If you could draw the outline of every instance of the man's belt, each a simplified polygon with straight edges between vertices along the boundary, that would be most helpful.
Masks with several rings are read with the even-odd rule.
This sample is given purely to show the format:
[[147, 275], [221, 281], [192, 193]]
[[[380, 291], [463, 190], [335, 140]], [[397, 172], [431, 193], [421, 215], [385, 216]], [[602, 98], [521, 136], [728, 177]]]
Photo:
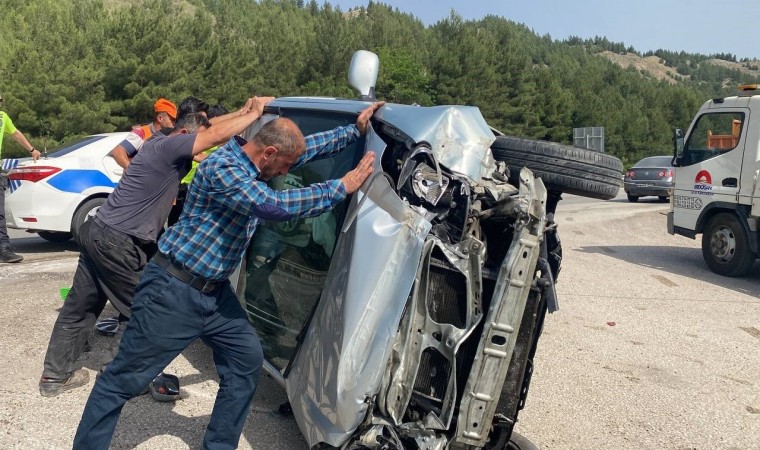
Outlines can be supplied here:
[[217, 281], [210, 281], [196, 276], [186, 270], [172, 261], [165, 255], [159, 252], [158, 251], [152, 259], [157, 265], [179, 280], [205, 294], [213, 293], [222, 283]]

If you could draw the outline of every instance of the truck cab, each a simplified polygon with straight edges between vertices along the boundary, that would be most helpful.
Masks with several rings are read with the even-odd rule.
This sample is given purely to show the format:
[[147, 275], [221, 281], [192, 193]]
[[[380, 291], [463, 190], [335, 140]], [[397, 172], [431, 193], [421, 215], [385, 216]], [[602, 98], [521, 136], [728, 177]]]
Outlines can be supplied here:
[[668, 232], [694, 238], [702, 233], [702, 251], [705, 262], [713, 272], [727, 276], [740, 276], [749, 272], [758, 254], [758, 233], [757, 218], [760, 211], [760, 195], [757, 191], [757, 183], [760, 140], [760, 85], [741, 85], [737, 95], [709, 100], [703, 104], [685, 134], [680, 129], [676, 129], [673, 165], [675, 169], [674, 189], [668, 219]]

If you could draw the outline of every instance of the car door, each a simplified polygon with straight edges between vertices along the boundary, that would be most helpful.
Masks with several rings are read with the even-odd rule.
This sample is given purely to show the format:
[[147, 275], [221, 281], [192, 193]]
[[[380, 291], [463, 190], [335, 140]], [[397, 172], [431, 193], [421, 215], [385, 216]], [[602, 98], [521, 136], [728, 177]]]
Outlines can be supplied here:
[[[706, 112], [696, 119], [685, 144], [683, 156], [677, 169], [674, 185], [674, 207], [683, 210], [674, 216], [674, 226], [693, 229], [701, 211], [711, 202], [727, 202], [735, 204], [739, 200], [747, 123], [749, 122], [749, 110], [745, 108], [721, 108]], [[742, 195], [751, 195], [750, 191]]]

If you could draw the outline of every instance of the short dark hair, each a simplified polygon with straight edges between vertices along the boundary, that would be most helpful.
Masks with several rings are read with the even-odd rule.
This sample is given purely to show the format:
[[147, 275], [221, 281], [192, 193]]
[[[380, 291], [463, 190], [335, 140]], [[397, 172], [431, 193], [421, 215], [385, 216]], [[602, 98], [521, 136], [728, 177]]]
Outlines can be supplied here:
[[292, 154], [302, 149], [305, 145], [303, 136], [296, 125], [290, 119], [284, 118], [277, 118], [263, 125], [256, 135], [253, 138], [253, 142], [260, 147], [274, 146], [284, 154]]
[[209, 105], [201, 100], [193, 96], [189, 96], [182, 101], [179, 106], [178, 111], [178, 119], [186, 115], [190, 114], [207, 113], [209, 109]]
[[209, 119], [220, 116], [225, 115], [229, 113], [229, 111], [219, 103], [216, 104], [209, 107], [207, 112], [207, 116]]
[[191, 114], [180, 115], [175, 123], [174, 131], [184, 128], [191, 133], [196, 132], [197, 128], [202, 126], [207, 128], [211, 126], [207, 118], [203, 115], [199, 113], [189, 113]]

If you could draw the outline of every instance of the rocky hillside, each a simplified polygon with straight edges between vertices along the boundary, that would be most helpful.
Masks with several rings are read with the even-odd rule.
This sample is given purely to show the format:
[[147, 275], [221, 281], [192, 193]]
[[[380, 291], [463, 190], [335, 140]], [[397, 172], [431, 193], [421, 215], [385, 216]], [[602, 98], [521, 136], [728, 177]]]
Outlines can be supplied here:
[[[673, 84], [688, 80], [691, 76], [679, 74], [675, 68], [667, 65], [665, 61], [657, 56], [649, 56], [643, 57], [634, 53], [626, 52], [601, 51], [599, 55], [626, 69], [632, 67], [644, 75]], [[753, 78], [760, 82], [760, 61], [754, 60], [746, 62], [733, 62], [720, 59], [707, 59], [700, 64], [714, 65], [725, 69], [734, 70]], [[724, 85], [728, 86], [737, 82], [729, 78], [724, 81]]]

